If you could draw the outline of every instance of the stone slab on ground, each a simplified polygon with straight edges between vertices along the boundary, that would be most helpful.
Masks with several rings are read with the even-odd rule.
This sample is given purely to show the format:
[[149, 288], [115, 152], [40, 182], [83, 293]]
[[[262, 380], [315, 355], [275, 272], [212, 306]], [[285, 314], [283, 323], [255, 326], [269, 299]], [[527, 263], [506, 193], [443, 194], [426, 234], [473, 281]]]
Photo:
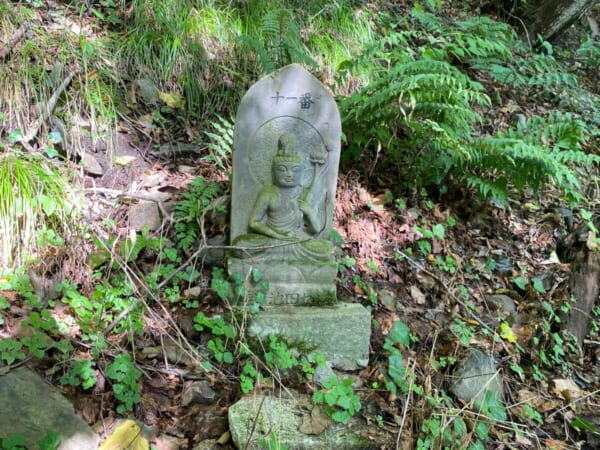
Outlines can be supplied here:
[[19, 368], [10, 371], [6, 374], [0, 377], [0, 437], [6, 437], [15, 434], [21, 434], [27, 439], [27, 448], [37, 448], [37, 441], [44, 437], [48, 431], [54, 431], [59, 433], [61, 437], [61, 443], [58, 450], [92, 450], [97, 449], [100, 439], [82, 419], [75, 414], [72, 406], [66, 398], [55, 388], [47, 383], [36, 373], [26, 368]]
[[343, 370], [355, 370], [364, 367], [368, 364], [371, 324], [371, 315], [362, 305], [353, 303], [338, 303], [331, 307], [275, 306], [265, 306], [264, 310], [252, 317], [249, 329], [251, 335], [267, 340], [269, 335], [281, 335], [289, 344], [302, 343], [309, 347], [316, 347], [315, 351], [323, 353], [326, 360], [335, 368]]
[[264, 439], [268, 444], [272, 438], [279, 445], [275, 448], [286, 448], [290, 450], [369, 449], [392, 448], [388, 447], [390, 438], [385, 432], [354, 418], [346, 425], [333, 423], [321, 407], [313, 404], [309, 396], [302, 394], [294, 393], [292, 397], [285, 394], [281, 396], [265, 394], [245, 396], [229, 408], [228, 415], [231, 437], [236, 448], [253, 449], [266, 448], [259, 443]]
[[492, 356], [478, 349], [471, 349], [468, 355], [457, 367], [453, 375], [454, 381], [450, 387], [450, 391], [455, 395], [468, 403], [472, 401], [476, 408], [480, 408], [485, 402], [487, 393], [501, 403], [503, 395], [503, 385], [501, 373], [498, 370]]

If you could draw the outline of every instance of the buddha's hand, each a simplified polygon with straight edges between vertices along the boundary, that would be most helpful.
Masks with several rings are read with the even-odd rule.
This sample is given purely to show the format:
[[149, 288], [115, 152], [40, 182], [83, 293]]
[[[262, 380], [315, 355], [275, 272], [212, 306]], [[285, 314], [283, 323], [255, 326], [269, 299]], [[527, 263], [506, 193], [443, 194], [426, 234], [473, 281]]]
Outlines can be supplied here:
[[304, 199], [300, 199], [302, 200], [299, 200], [299, 208], [303, 213], [308, 215], [312, 213], [312, 209], [308, 201]]
[[286, 230], [277, 229], [273, 229], [278, 239], [287, 240], [294, 240], [297, 238], [296, 237], [292, 231]]

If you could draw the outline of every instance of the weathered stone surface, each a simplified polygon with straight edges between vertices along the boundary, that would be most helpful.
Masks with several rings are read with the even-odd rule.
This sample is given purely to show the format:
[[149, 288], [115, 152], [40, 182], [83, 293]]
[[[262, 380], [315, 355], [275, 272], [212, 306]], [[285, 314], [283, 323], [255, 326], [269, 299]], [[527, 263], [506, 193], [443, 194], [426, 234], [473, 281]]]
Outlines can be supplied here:
[[502, 402], [503, 390], [502, 377], [494, 362], [493, 357], [478, 349], [472, 349], [469, 354], [458, 366], [453, 376], [455, 380], [451, 385], [450, 390], [452, 393], [466, 402], [472, 402], [478, 408], [482, 405], [488, 392], [498, 401]]
[[155, 201], [139, 200], [139, 202], [131, 205], [129, 208], [129, 224], [132, 229], [139, 231], [146, 225], [150, 231], [158, 229], [162, 223], [158, 206]]
[[28, 448], [37, 448], [37, 441], [44, 437], [48, 431], [58, 432], [61, 436], [61, 443], [58, 450], [92, 450], [97, 448], [100, 438], [74, 413], [72, 405], [62, 396], [58, 390], [48, 384], [38, 375], [26, 368], [19, 368], [10, 371], [5, 375], [0, 377], [0, 429], [0, 437], [5, 437], [14, 434], [22, 434], [27, 440]]
[[235, 122], [231, 222], [231, 242], [234, 248], [228, 260], [228, 274], [240, 273], [244, 275], [257, 268], [269, 282], [269, 294], [266, 299], [267, 304], [300, 304], [309, 302], [311, 295], [322, 294], [335, 295], [335, 280], [337, 265], [333, 258], [332, 247], [329, 237], [332, 229], [333, 203], [335, 197], [340, 150], [341, 123], [335, 100], [320, 82], [299, 65], [290, 65], [260, 80], [246, 93], [240, 105]]
[[292, 397], [268, 395], [246, 396], [229, 408], [229, 420], [231, 435], [235, 446], [240, 449], [260, 449], [260, 440], [265, 439], [268, 444], [271, 438], [281, 445], [291, 450], [366, 449], [382, 449], [389, 438], [373, 427], [369, 427], [354, 419], [347, 425], [334, 424], [320, 407], [312, 404], [310, 397], [298, 393]]
[[282, 335], [291, 346], [295, 343], [302, 343], [309, 347], [315, 347], [315, 351], [323, 353], [327, 361], [335, 368], [346, 370], [355, 370], [368, 364], [371, 318], [370, 313], [360, 304], [339, 303], [331, 307], [271, 306], [252, 317], [249, 329], [250, 334], [265, 339], [270, 335]]

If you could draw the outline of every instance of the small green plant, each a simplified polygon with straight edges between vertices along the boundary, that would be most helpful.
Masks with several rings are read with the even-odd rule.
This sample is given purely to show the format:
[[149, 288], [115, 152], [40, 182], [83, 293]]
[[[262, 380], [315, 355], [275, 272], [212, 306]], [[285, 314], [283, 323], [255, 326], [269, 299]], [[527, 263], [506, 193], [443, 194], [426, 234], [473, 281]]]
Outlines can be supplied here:
[[127, 352], [116, 356], [113, 362], [107, 366], [105, 372], [107, 377], [113, 381], [113, 391], [116, 399], [119, 403], [116, 409], [119, 414], [131, 410], [135, 404], [139, 403], [141, 399], [139, 390], [138, 380], [142, 374], [135, 366], [131, 357]]
[[254, 389], [255, 385], [255, 381], [261, 377], [260, 373], [253, 364], [248, 360], [244, 365], [240, 374], [240, 387], [241, 391], [245, 394], [250, 392]]
[[192, 182], [186, 192], [182, 193], [181, 198], [176, 204], [174, 208], [175, 229], [177, 240], [177, 248], [182, 249], [188, 254], [193, 251], [193, 245], [200, 236], [202, 226], [203, 214], [212, 209], [212, 201], [220, 194], [221, 190], [218, 184], [214, 182], [206, 182], [203, 177], [197, 177]]
[[23, 360], [27, 357], [23, 349], [23, 344], [18, 340], [14, 338], [4, 338], [0, 340], [0, 357], [9, 365], [18, 360]]
[[435, 265], [442, 270], [452, 274], [456, 273], [459, 265], [458, 261], [450, 255], [446, 255], [444, 259], [440, 256], [435, 256]]
[[11, 149], [11, 151], [0, 153], [0, 233], [3, 237], [0, 243], [0, 266], [13, 269], [33, 260], [43, 254], [43, 248], [49, 243], [45, 240], [38, 242], [38, 234], [53, 236], [52, 244], [62, 247], [62, 240], [58, 236], [67, 232], [75, 232], [73, 219], [76, 215], [74, 204], [69, 197], [68, 183], [65, 177], [41, 155], [34, 155]]
[[216, 361], [220, 363], [223, 362], [228, 364], [232, 364], [234, 360], [232, 351], [227, 350], [227, 343], [234, 338], [236, 334], [235, 329], [233, 326], [226, 324], [222, 317], [216, 317], [210, 318], [206, 317], [204, 313], [198, 312], [194, 318], [194, 328], [200, 332], [208, 328], [214, 337], [208, 341], [207, 345], [213, 354]]
[[411, 389], [416, 392], [420, 392], [420, 387], [412, 383], [413, 373], [405, 368], [404, 364], [403, 355], [398, 347], [409, 348], [411, 343], [415, 339], [412, 335], [408, 326], [401, 321], [396, 321], [393, 326], [384, 342], [383, 348], [389, 353], [387, 371], [383, 372], [387, 380], [385, 385], [387, 390], [396, 396], [398, 392], [406, 393]]
[[82, 386], [85, 389], [90, 389], [95, 385], [97, 380], [94, 367], [95, 363], [94, 361], [85, 359], [86, 360], [73, 360], [71, 363], [71, 368], [64, 374], [60, 377], [60, 383], [64, 385]]
[[454, 334], [458, 337], [460, 341], [463, 345], [468, 347], [475, 336], [475, 333], [472, 326], [465, 322], [457, 318], [456, 318], [450, 328]]
[[212, 272], [211, 287], [221, 300], [225, 302], [233, 301], [234, 303], [239, 305], [243, 304], [249, 314], [255, 314], [259, 312], [261, 306], [264, 302], [269, 288], [269, 281], [263, 277], [263, 272], [254, 267], [248, 274], [244, 275], [240, 273], [232, 273], [231, 280], [226, 277], [225, 271], [221, 268], [215, 267]]
[[590, 234], [587, 240], [588, 247], [592, 250], [600, 251], [600, 234], [596, 225], [594, 221], [593, 213], [582, 208], [580, 211], [580, 214], [586, 225]]
[[[0, 439], [0, 449], [7, 450], [27, 450], [25, 435], [17, 433]], [[39, 450], [56, 450], [59, 446], [62, 440], [62, 439], [59, 433], [55, 431], [48, 431], [37, 443]]]
[[315, 403], [326, 405], [326, 412], [331, 416], [334, 421], [346, 424], [361, 408], [361, 404], [360, 397], [354, 391], [352, 384], [352, 380], [347, 378], [340, 381], [336, 376], [331, 376], [323, 385], [324, 389], [315, 391], [312, 398]]
[[268, 347], [264, 353], [264, 358], [267, 365], [272, 368], [282, 369], [284, 374], [287, 374], [289, 369], [294, 368], [298, 366], [298, 359], [294, 356], [286, 343], [275, 335], [269, 335]]
[[17, 450], [26, 449], [26, 440], [24, 435], [19, 433], [15, 434], [9, 436], [5, 438], [0, 439], [0, 448], [8, 450]]

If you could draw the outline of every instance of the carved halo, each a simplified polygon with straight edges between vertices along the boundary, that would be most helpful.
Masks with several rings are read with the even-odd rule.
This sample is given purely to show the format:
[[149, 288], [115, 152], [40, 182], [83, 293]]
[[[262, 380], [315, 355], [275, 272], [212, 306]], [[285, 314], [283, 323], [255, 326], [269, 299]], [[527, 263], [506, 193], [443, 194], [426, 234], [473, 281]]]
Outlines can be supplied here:
[[261, 185], [272, 184], [272, 162], [278, 150], [278, 141], [282, 134], [291, 132], [296, 138], [298, 148], [296, 149], [304, 167], [304, 173], [302, 184], [305, 188], [309, 186], [313, 178], [314, 164], [310, 162], [319, 154], [326, 164], [328, 153], [322, 137], [318, 131], [308, 122], [300, 118], [291, 116], [280, 116], [264, 122], [256, 131], [251, 138], [248, 147], [248, 154], [249, 170], [255, 181]]

